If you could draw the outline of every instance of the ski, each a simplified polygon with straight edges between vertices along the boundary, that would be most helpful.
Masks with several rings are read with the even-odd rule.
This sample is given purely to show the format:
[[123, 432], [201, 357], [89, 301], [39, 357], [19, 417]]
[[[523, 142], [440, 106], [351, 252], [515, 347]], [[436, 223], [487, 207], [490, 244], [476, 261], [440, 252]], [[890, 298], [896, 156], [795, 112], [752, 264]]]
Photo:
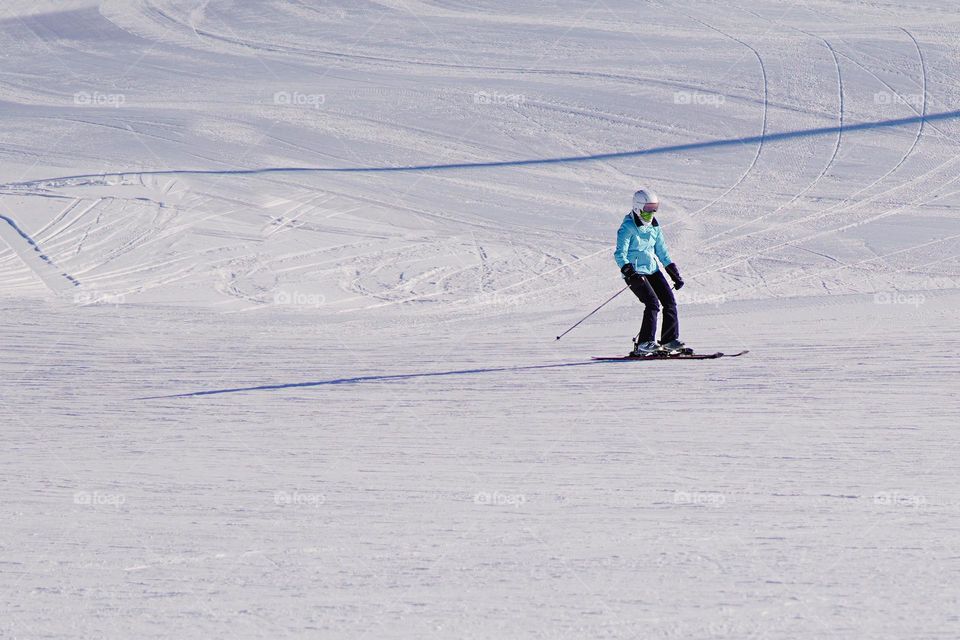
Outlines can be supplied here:
[[647, 356], [627, 356], [593, 357], [592, 360], [605, 361], [639, 361], [662, 360], [691, 359], [695, 360], [704, 359], [715, 359], [723, 357], [737, 357], [749, 353], [749, 349], [736, 353], [728, 353], [718, 352], [709, 354], [682, 353], [673, 355], [663, 354], [654, 354]]

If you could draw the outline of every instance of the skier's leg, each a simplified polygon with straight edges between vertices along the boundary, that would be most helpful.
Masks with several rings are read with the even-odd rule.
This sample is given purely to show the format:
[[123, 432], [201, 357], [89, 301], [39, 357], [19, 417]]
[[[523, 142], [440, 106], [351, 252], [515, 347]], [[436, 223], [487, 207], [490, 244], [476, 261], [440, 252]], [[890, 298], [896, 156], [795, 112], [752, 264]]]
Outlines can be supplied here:
[[645, 276], [641, 278], [634, 278], [629, 285], [632, 291], [645, 306], [641, 328], [637, 340], [638, 343], [654, 341], [656, 333], [657, 323], [660, 307], [658, 296], [648, 281], [649, 276]]
[[679, 331], [678, 310], [673, 290], [661, 270], [646, 277], [660, 302], [663, 308], [663, 319], [661, 331], [661, 343], [666, 343], [679, 339]]

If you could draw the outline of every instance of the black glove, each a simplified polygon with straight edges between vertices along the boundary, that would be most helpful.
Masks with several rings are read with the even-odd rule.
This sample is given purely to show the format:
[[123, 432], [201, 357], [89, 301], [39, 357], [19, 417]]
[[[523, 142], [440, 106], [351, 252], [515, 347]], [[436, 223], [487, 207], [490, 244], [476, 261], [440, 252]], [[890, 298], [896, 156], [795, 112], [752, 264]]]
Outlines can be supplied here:
[[643, 276], [637, 272], [633, 264], [631, 263], [627, 263], [620, 269], [628, 285], [638, 280], [641, 280]]
[[674, 289], [679, 290], [684, 286], [684, 282], [681, 276], [678, 268], [675, 262], [665, 266], [665, 270], [672, 280], [674, 284]]

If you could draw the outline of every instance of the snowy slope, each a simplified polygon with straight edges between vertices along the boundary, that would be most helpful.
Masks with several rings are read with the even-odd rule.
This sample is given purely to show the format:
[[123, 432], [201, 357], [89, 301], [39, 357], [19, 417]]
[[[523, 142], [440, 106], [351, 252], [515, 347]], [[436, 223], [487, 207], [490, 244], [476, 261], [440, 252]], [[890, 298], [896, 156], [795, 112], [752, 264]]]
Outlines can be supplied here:
[[[4, 63], [0, 72], [0, 267], [3, 434], [0, 635], [15, 637], [955, 637], [960, 503], [955, 495], [960, 253], [960, 23], [953, 2], [574, 2], [431, 1], [17, 0], [0, 7]], [[684, 340], [701, 351], [751, 349], [745, 358], [702, 362], [593, 364], [590, 355], [623, 353], [639, 323], [639, 304], [627, 293], [558, 343], [557, 335], [623, 286], [612, 259], [612, 237], [638, 186], [653, 187], [664, 199], [659, 219], [688, 284], [679, 295]]]

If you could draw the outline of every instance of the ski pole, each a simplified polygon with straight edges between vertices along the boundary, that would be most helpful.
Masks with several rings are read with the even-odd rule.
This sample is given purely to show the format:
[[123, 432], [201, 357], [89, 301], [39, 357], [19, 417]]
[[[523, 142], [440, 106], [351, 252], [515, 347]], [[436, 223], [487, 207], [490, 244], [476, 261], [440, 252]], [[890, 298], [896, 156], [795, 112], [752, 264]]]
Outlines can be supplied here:
[[555, 338], [559, 341], [564, 336], [609, 303], [629, 288], [630, 287], [624, 287], [610, 298], [600, 305], [586, 316]]

